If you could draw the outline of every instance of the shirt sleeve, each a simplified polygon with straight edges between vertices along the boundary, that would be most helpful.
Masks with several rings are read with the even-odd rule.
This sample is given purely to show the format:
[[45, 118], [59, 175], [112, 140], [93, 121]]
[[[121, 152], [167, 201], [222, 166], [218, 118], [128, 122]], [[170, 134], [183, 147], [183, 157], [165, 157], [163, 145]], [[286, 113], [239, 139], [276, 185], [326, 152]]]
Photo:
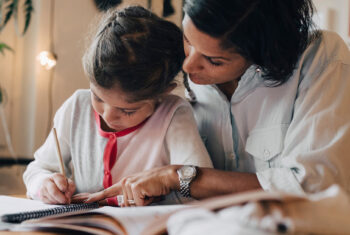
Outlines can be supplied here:
[[[350, 178], [350, 172], [348, 168], [350, 161], [349, 154], [350, 148], [350, 65], [346, 59], [346, 62], [338, 60], [330, 63], [317, 75], [311, 69], [304, 75], [313, 79], [304, 79], [299, 86], [298, 96], [295, 102], [295, 107], [292, 121], [286, 133], [283, 150], [281, 154], [281, 164], [279, 168], [271, 168], [256, 173], [262, 187], [266, 190], [278, 190], [287, 191], [295, 193], [310, 193], [319, 191], [326, 188], [335, 183], [339, 184], [347, 190], [349, 190]], [[311, 63], [310, 68], [316, 65]]]
[[[42, 184], [43, 180], [55, 173], [60, 171], [59, 160], [57, 154], [56, 146], [54, 136], [52, 131], [51, 131], [43, 145], [34, 153], [34, 160], [28, 165], [26, 170], [23, 175], [23, 179], [27, 190], [27, 197], [34, 199], [38, 199], [39, 190]], [[71, 177], [71, 170], [69, 166], [71, 161], [70, 146], [70, 129], [71, 131], [70, 122], [73, 114], [72, 113], [74, 95], [61, 106], [55, 115], [54, 120], [54, 126], [56, 129], [61, 152], [67, 177]]]
[[170, 164], [191, 165], [195, 165], [201, 167], [213, 167], [211, 160], [199, 134], [192, 110], [190, 106], [181, 106], [176, 110], [169, 126], [166, 134], [165, 141], [166, 147], [169, 153]]

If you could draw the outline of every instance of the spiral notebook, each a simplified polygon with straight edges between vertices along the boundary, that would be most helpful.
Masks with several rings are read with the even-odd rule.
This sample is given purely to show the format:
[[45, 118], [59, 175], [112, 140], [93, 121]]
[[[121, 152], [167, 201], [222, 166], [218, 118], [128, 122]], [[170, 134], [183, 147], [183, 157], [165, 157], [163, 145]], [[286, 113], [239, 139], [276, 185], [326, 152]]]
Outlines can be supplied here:
[[16, 223], [20, 223], [26, 220], [33, 219], [41, 218], [42, 217], [54, 215], [71, 212], [78, 211], [94, 209], [99, 207], [98, 203], [86, 203], [84, 204], [73, 204], [61, 206], [40, 210], [36, 210], [23, 212], [15, 213], [5, 214], [1, 216], [1, 221], [5, 222]]
[[125, 208], [105, 206], [97, 208], [98, 204], [78, 204], [66, 206], [48, 205], [39, 201], [5, 196], [0, 195], [0, 218], [7, 221], [12, 220], [20, 221], [24, 219], [28, 219], [20, 223], [11, 222], [4, 222], [0, 220], [0, 233], [3, 231], [36, 231], [63, 232], [67, 234], [73, 234], [85, 232], [91, 234], [105, 235], [116, 234], [140, 234], [147, 225], [152, 221], [172, 211], [182, 209], [186, 207], [185, 205], [169, 205]]

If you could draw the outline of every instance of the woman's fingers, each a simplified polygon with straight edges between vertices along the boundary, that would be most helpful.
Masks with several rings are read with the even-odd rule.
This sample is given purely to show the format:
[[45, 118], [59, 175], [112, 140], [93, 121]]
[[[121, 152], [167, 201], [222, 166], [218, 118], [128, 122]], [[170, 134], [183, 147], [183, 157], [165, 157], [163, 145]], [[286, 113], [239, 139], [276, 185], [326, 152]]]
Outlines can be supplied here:
[[111, 197], [115, 197], [118, 195], [122, 194], [122, 187], [120, 183], [117, 183], [108, 188], [99, 192], [94, 193], [90, 194], [90, 195], [87, 200], [84, 201], [87, 203], [94, 202], [103, 200]]
[[133, 196], [133, 191], [132, 186], [133, 188], [133, 182], [131, 177], [127, 177], [121, 180], [121, 181], [123, 193], [124, 199], [124, 206], [135, 206], [134, 195]]
[[124, 201], [120, 206], [142, 206], [147, 205], [153, 202], [154, 198], [160, 196], [168, 194], [172, 190], [173, 186], [170, 182], [173, 182], [174, 174], [177, 178], [176, 170], [179, 166], [174, 165], [170, 166], [162, 167], [146, 171], [130, 176], [124, 178], [117, 183], [106, 189], [97, 193], [91, 194], [85, 202], [91, 202], [100, 201], [109, 198], [115, 197], [118, 195], [123, 195]]

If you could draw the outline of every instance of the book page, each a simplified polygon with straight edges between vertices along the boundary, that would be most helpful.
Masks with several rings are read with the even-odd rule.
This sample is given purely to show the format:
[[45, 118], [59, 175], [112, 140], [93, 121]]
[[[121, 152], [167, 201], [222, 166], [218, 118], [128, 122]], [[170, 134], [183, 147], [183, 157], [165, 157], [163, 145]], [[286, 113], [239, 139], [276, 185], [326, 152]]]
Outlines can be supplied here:
[[154, 220], [158, 219], [162, 216], [180, 209], [189, 207], [185, 205], [169, 205], [167, 206], [163, 205], [161, 206], [155, 206], [135, 207], [119, 208], [106, 206], [98, 209], [93, 210], [96, 212], [99, 212], [110, 216], [116, 219], [124, 228], [128, 234], [140, 234], [145, 228], [150, 223]]
[[[62, 214], [54, 215], [37, 219], [24, 221], [23, 223], [18, 226], [11, 229], [13, 231], [38, 230], [44, 230], [48, 228], [64, 229], [71, 232], [78, 231], [101, 235], [112, 234], [139, 234], [147, 227], [149, 223], [156, 219], [158, 219], [164, 215], [174, 211], [189, 207], [184, 205], [179, 205], [161, 206], [132, 207], [123, 208], [107, 206], [85, 212], [78, 211]], [[91, 229], [97, 230], [91, 233]]]
[[100, 235], [127, 234], [122, 227], [114, 218], [101, 214], [93, 212], [72, 212], [65, 215], [57, 215], [45, 217], [38, 219], [29, 220], [25, 221], [19, 225], [11, 229], [11, 231], [52, 231], [57, 232], [61, 230], [69, 234], [74, 234], [78, 232], [80, 233], [85, 232], [91, 234]]

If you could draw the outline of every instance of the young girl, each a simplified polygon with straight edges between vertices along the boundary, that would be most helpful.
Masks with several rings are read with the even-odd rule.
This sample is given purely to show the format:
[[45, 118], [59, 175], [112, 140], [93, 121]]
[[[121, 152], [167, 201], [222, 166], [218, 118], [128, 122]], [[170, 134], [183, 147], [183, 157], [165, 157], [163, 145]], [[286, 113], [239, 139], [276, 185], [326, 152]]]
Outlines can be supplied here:
[[[176, 25], [160, 18], [141, 7], [129, 7], [120, 11], [113, 10], [107, 13], [101, 21], [97, 32], [83, 58], [84, 69], [90, 80], [90, 90], [78, 90], [62, 105], [55, 115], [54, 122], [57, 132], [68, 180], [59, 172], [59, 162], [56, 156], [54, 137], [51, 132], [44, 144], [34, 154], [35, 160], [30, 163], [23, 176], [28, 197], [52, 204], [66, 204], [71, 202], [71, 197], [75, 193], [100, 191], [118, 182], [124, 177], [142, 171], [169, 164], [188, 164], [205, 167], [212, 167], [212, 163], [197, 131], [190, 105], [184, 100], [168, 93], [176, 86], [174, 79], [181, 69], [184, 56], [182, 33]], [[116, 204], [115, 198], [110, 198], [108, 204]]]

